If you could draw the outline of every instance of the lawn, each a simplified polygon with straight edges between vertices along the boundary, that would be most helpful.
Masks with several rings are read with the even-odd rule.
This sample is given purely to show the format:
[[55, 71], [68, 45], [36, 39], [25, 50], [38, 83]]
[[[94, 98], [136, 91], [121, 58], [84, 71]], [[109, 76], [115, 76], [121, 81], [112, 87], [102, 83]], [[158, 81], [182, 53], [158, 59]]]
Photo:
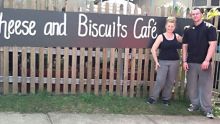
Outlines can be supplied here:
[[[59, 112], [90, 113], [100, 113], [123, 114], [134, 114], [167, 115], [197, 115], [202, 113], [197, 112], [189, 113], [186, 109], [189, 104], [186, 100], [172, 100], [169, 107], [163, 105], [160, 101], [156, 104], [152, 105], [146, 104], [144, 98], [137, 98], [123, 97], [110, 95], [100, 96], [96, 96], [92, 94], [70, 95], [55, 95], [43, 92], [44, 93], [40, 93], [33, 95], [14, 95], [0, 96], [0, 112], [9, 112], [14, 111], [12, 112], [31, 113], [42, 113], [55, 112]], [[220, 116], [220, 106], [214, 106], [214, 113], [216, 116]]]

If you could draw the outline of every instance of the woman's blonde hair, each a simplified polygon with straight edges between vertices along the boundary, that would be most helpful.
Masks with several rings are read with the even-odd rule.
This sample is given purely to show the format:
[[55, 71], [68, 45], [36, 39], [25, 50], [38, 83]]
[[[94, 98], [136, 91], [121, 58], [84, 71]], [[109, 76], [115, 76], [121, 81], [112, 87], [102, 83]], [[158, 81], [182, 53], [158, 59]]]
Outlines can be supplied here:
[[171, 16], [167, 17], [166, 22], [166, 23], [170, 22], [171, 23], [175, 23], [176, 25], [176, 17]]

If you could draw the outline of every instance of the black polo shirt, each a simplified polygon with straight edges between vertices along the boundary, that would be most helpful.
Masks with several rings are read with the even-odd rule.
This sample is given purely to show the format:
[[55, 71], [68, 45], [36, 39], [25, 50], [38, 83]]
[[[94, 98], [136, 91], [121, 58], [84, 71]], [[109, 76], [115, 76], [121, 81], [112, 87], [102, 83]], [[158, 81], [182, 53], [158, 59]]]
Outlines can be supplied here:
[[201, 63], [205, 60], [209, 46], [209, 42], [212, 41], [216, 41], [217, 39], [217, 35], [215, 27], [211, 24], [207, 22], [202, 22], [200, 25], [196, 26], [194, 25], [190, 26], [186, 26], [184, 31], [183, 40], [183, 44], [188, 44], [188, 53], [187, 62], [190, 63]]

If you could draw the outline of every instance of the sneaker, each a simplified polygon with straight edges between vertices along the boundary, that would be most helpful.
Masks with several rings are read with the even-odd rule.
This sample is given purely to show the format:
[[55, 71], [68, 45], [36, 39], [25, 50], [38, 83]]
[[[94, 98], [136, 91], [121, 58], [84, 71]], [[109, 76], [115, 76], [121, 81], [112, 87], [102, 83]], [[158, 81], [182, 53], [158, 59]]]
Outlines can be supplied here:
[[152, 104], [156, 103], [156, 100], [155, 100], [151, 98], [150, 97], [147, 101], [148, 104]]
[[206, 112], [206, 117], [210, 119], [214, 119], [214, 114], [213, 116], [212, 112], [208, 112], [207, 114]]
[[162, 101], [165, 106], [169, 106], [169, 100], [162, 100]]
[[188, 109], [186, 109], [190, 112], [197, 111], [199, 110], [199, 107], [197, 106], [193, 106], [192, 103]]

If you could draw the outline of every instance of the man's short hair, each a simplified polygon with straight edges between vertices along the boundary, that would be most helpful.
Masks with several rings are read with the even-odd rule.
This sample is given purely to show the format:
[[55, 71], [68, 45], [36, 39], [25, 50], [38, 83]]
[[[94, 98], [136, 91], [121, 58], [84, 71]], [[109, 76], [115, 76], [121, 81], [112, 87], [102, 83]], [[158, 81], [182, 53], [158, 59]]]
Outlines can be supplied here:
[[203, 15], [204, 11], [202, 8], [200, 8], [196, 7], [194, 8], [193, 9], [193, 10], [197, 10], [198, 9]]

